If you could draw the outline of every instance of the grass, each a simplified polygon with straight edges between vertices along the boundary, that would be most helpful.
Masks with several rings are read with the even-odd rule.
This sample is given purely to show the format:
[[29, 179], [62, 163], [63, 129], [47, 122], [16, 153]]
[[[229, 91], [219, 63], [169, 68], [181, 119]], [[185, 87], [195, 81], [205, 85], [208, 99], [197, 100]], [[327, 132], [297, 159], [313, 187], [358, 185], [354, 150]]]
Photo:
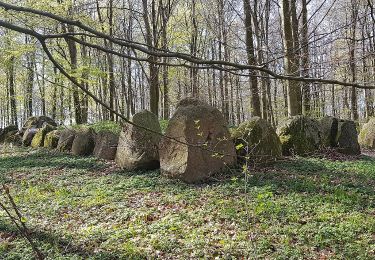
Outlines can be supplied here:
[[[375, 159], [363, 156], [359, 160], [342, 162], [310, 158], [301, 158], [280, 162], [269, 168], [252, 171], [245, 194], [245, 183], [242, 175], [204, 185], [189, 185], [162, 177], [158, 171], [148, 172], [125, 172], [118, 169], [111, 163], [99, 161], [91, 157], [83, 158], [41, 150], [31, 150], [24, 148], [2, 148], [0, 155], [0, 181], [8, 183], [15, 199], [26, 219], [26, 223], [33, 231], [32, 235], [41, 250], [51, 259], [179, 259], [212, 258], [287, 259], [375, 259]], [[32, 251], [1, 211], [0, 216], [0, 259], [32, 259]]]

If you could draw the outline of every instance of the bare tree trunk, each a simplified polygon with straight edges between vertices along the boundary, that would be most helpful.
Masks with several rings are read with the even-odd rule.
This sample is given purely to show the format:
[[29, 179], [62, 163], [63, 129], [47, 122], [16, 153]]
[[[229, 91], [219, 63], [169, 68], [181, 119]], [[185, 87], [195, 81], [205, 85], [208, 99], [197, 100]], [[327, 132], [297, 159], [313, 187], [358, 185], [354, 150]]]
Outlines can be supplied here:
[[[308, 29], [307, 8], [307, 4], [306, 0], [302, 0], [302, 33], [301, 31], [302, 37], [302, 55], [301, 59], [302, 65], [302, 76], [308, 78], [309, 76], [309, 50]], [[310, 85], [308, 82], [304, 82], [303, 85], [303, 114], [305, 115], [309, 115], [310, 111]]]
[[[251, 13], [250, 2], [249, 0], [243, 0], [245, 17], [246, 37], [246, 42], [248, 61], [248, 65], [256, 65], [255, 51], [254, 47], [253, 38], [253, 33]], [[257, 74], [253, 69], [250, 73], [250, 79], [251, 99], [252, 111], [252, 115], [262, 117], [261, 110], [261, 106], [260, 102], [258, 84], [257, 78]]]
[[11, 124], [18, 126], [17, 107], [16, 99], [15, 84], [15, 68], [14, 70], [15, 62], [15, 57], [11, 56], [9, 60], [8, 75], [8, 82], [9, 96], [10, 104]]
[[[283, 31], [284, 35], [284, 42], [286, 53], [285, 65], [285, 70], [288, 75], [298, 76], [299, 64], [298, 57], [295, 52], [297, 48], [295, 45], [296, 43], [293, 36], [293, 16], [295, 12], [295, 6], [293, 3], [291, 6], [289, 1], [295, 1], [293, 0], [282, 0]], [[300, 83], [289, 79], [287, 83], [288, 113], [289, 116], [293, 116], [302, 114], [301, 93]], [[292, 7], [294, 7], [292, 11]]]

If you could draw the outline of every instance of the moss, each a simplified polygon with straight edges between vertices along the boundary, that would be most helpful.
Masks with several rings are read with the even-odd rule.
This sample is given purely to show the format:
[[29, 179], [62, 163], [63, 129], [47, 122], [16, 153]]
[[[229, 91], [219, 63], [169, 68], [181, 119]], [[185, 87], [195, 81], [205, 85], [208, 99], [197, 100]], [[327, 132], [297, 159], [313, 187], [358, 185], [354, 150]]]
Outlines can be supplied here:
[[97, 133], [108, 131], [113, 133], [115, 134], [119, 134], [121, 131], [121, 125], [118, 123], [111, 121], [102, 121], [89, 125], [89, 127], [90, 127]]
[[33, 138], [31, 143], [31, 147], [36, 148], [41, 147], [43, 145], [44, 141], [44, 134], [42, 130], [43, 129], [39, 129], [38, 131]]
[[50, 132], [45, 136], [44, 143], [44, 147], [47, 148], [56, 148], [58, 144], [59, 138], [59, 131], [57, 130], [55, 130]]
[[285, 121], [284, 125], [279, 128], [278, 131], [282, 144], [282, 150], [284, 155], [289, 155], [293, 154], [304, 155], [319, 149], [322, 144], [321, 133], [319, 122], [313, 119], [303, 116], [297, 116], [289, 119]]
[[31, 143], [31, 147], [35, 148], [42, 147], [43, 147], [44, 143], [45, 136], [50, 132], [54, 130], [55, 128], [52, 126], [48, 124], [46, 126], [38, 130], [34, 137], [33, 138]]
[[243, 156], [249, 156], [253, 159], [259, 161], [264, 161], [281, 156], [281, 144], [280, 140], [275, 131], [270, 124], [266, 121], [258, 117], [255, 117], [241, 124], [240, 124], [238, 128], [231, 131], [231, 138], [235, 141], [237, 149], [237, 153]]
[[169, 120], [161, 120], [159, 121], [162, 133], [165, 133], [166, 129], [168, 126]]

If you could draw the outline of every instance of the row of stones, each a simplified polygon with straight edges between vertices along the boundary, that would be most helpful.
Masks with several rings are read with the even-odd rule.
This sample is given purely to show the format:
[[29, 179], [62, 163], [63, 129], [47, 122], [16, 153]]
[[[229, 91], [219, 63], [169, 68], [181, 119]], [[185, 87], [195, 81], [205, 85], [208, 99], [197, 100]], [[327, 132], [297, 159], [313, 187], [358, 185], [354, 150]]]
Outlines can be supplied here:
[[[133, 124], [125, 124], [120, 136], [109, 132], [95, 133], [91, 128], [78, 130], [66, 129], [61, 131], [55, 130], [56, 123], [45, 117], [30, 118], [22, 130], [22, 143], [26, 146], [54, 148], [60, 151], [70, 151], [76, 155], [88, 155], [93, 154], [97, 157], [110, 160], [115, 159], [117, 164], [121, 167], [130, 170], [144, 170], [160, 168], [163, 174], [173, 178], [178, 178], [190, 183], [203, 181], [211, 175], [235, 164], [237, 160], [249, 159], [263, 161], [273, 160], [283, 155], [297, 154], [304, 155], [328, 146], [337, 148], [341, 152], [349, 154], [360, 154], [356, 127], [353, 121], [341, 120], [331, 117], [326, 117], [319, 121], [303, 116], [299, 116], [288, 119], [276, 132], [268, 122], [259, 118], [253, 118], [238, 127], [230, 132], [220, 111], [198, 100], [192, 99], [185, 99], [180, 102], [174, 115], [169, 123], [164, 136], [162, 135], [158, 119], [155, 115], [148, 111], [142, 111], [134, 115], [132, 119]], [[371, 144], [369, 135], [374, 135], [371, 126], [364, 126], [366, 134], [361, 133], [362, 139]], [[14, 130], [8, 131], [6, 136], [15, 136], [9, 134]], [[0, 137], [4, 135], [4, 129]]]

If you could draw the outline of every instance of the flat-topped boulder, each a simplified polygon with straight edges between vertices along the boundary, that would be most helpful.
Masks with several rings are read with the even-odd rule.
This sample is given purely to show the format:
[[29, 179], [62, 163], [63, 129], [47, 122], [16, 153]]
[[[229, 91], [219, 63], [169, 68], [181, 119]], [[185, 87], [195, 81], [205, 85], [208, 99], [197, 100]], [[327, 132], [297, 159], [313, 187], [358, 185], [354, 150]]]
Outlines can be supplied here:
[[[158, 145], [160, 141], [161, 128], [157, 116], [151, 112], [146, 110], [142, 110], [134, 115], [131, 120], [135, 125], [125, 123], [119, 137], [117, 152], [115, 161], [120, 167], [129, 170], [135, 170], [139, 169], [143, 170], [159, 168], [159, 156]], [[143, 129], [144, 128], [149, 129], [150, 131]], [[138, 126], [144, 127], [142, 128], [136, 126]]]
[[305, 116], [295, 116], [286, 120], [277, 130], [282, 146], [282, 151], [284, 155], [291, 155], [295, 154], [300, 155], [306, 155], [310, 153], [314, 152], [321, 148], [323, 144], [322, 135], [320, 127], [320, 123], [316, 120]]
[[338, 125], [338, 129], [336, 137], [336, 141], [339, 153], [340, 152], [346, 154], [353, 155], [357, 155], [361, 154], [360, 146], [358, 140], [358, 135], [355, 122], [350, 120], [339, 120]]
[[272, 126], [265, 120], [258, 117], [253, 117], [247, 121], [243, 122], [235, 129], [230, 133], [236, 145], [236, 150], [239, 157], [239, 161], [244, 161], [243, 157], [248, 156], [250, 160], [260, 162], [266, 162], [281, 157], [282, 153], [281, 143], [279, 138]]
[[46, 148], [53, 149], [57, 147], [58, 145], [60, 135], [60, 131], [58, 130], [54, 130], [48, 133], [47, 133], [45, 137], [43, 146]]
[[116, 156], [117, 146], [118, 148], [119, 135], [110, 131], [100, 131], [95, 137], [95, 146], [93, 154], [98, 158], [108, 160], [114, 160]]
[[83, 156], [87, 156], [92, 154], [95, 146], [95, 131], [90, 128], [86, 128], [88, 129], [83, 129], [77, 130], [73, 141], [71, 151], [73, 155]]
[[364, 124], [360, 132], [359, 137], [359, 143], [363, 148], [368, 149], [374, 150], [375, 148], [375, 118], [371, 118], [366, 124]]
[[204, 181], [213, 174], [219, 172], [236, 163], [236, 153], [234, 144], [231, 139], [225, 120], [221, 112], [217, 109], [199, 100], [188, 98], [180, 102], [175, 113], [169, 123], [165, 135], [167, 136], [162, 138], [159, 149], [161, 173], [171, 178], [177, 178], [189, 183], [195, 183]]
[[73, 129], [72, 129], [67, 128], [61, 131], [60, 130], [59, 142], [58, 140], [57, 150], [61, 152], [70, 152], [72, 147], [72, 146], [76, 133]]

